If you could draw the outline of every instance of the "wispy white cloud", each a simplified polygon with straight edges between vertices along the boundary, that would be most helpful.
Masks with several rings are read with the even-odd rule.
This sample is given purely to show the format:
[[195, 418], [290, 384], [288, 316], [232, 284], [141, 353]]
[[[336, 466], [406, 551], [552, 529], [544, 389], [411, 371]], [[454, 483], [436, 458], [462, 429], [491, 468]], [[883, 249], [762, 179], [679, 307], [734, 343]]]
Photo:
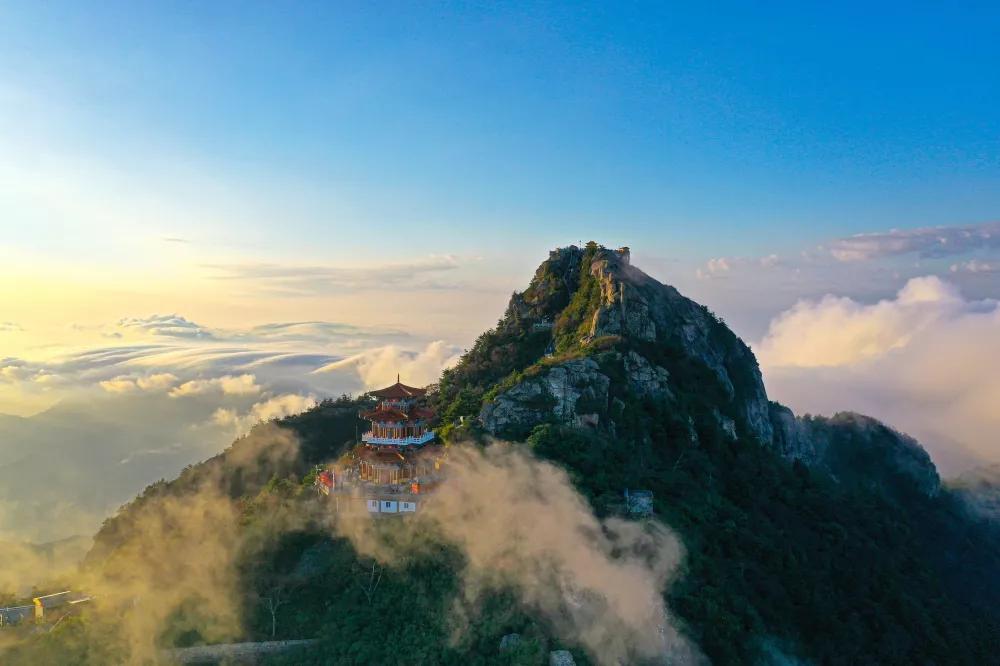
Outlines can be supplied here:
[[171, 373], [155, 373], [138, 377], [122, 375], [98, 382], [101, 388], [111, 393], [123, 393], [133, 391], [165, 391], [171, 388], [179, 379]]
[[779, 255], [773, 253], [762, 257], [758, 261], [759, 265], [764, 268], [768, 268], [773, 267], [779, 264], [781, 260]]
[[17, 386], [24, 391], [50, 390], [57, 386], [75, 390], [95, 387], [106, 393], [169, 391], [172, 398], [211, 394], [228, 395], [253, 395], [272, 390], [334, 395], [363, 389], [373, 374], [392, 374], [378, 369], [398, 361], [404, 374], [410, 368], [415, 378], [410, 381], [434, 381], [443, 364], [456, 354], [456, 349], [440, 342], [428, 343], [405, 332], [320, 321], [271, 323], [240, 330], [211, 329], [177, 314], [125, 318], [112, 327], [123, 334], [121, 345], [87, 347], [45, 359], [10, 357], [0, 359], [0, 383]]
[[18, 382], [26, 380], [34, 375], [36, 371], [28, 367], [25, 361], [15, 358], [0, 359], [0, 380], [8, 382]]
[[261, 392], [261, 388], [253, 374], [243, 374], [238, 376], [228, 375], [206, 379], [197, 379], [188, 381], [170, 390], [169, 395], [174, 398], [218, 392], [224, 395], [253, 395]]
[[23, 328], [18, 324], [14, 322], [8, 321], [0, 322], [0, 333], [9, 332], [18, 332], [23, 331]]
[[732, 260], [725, 257], [712, 258], [707, 261], [705, 265], [696, 269], [696, 277], [701, 280], [717, 278], [728, 274], [732, 268], [731, 264]]
[[712, 280], [722, 278], [728, 278], [738, 273], [743, 274], [775, 268], [783, 263], [778, 254], [773, 253], [760, 257], [719, 257], [710, 259], [696, 269], [695, 275], [698, 280]]
[[988, 262], [975, 259], [971, 259], [967, 261], [951, 265], [949, 271], [953, 273], [982, 274], [982, 275], [1000, 273], [1000, 262]]
[[145, 317], [130, 317], [119, 320], [117, 327], [124, 330], [138, 330], [151, 335], [180, 338], [210, 338], [214, 336], [211, 331], [177, 314], [160, 315], [155, 314]]
[[1000, 222], [869, 233], [832, 240], [796, 251], [786, 248], [784, 239], [775, 238], [774, 250], [764, 250], [758, 255], [716, 257], [691, 267], [689, 272], [679, 271], [677, 266], [663, 265], [658, 277], [717, 312], [744, 337], [760, 339], [775, 314], [788, 310], [801, 298], [814, 300], [831, 293], [865, 302], [889, 297], [910, 279], [930, 275], [946, 278], [971, 297], [984, 298], [1000, 292]]
[[310, 295], [351, 290], [406, 289], [430, 289], [455, 288], [457, 284], [444, 282], [439, 279], [441, 275], [458, 269], [461, 263], [455, 255], [432, 255], [418, 261], [362, 267], [347, 267], [316, 265], [302, 265], [262, 263], [216, 264], [204, 266], [212, 271], [214, 279], [247, 282], [262, 290], [290, 295]]
[[218, 408], [212, 413], [211, 421], [215, 425], [231, 429], [234, 437], [247, 433], [255, 424], [281, 418], [308, 410], [316, 404], [316, 398], [310, 395], [306, 396], [295, 394], [282, 394], [254, 403], [247, 411], [243, 412], [235, 408]]
[[406, 383], [420, 386], [437, 381], [442, 370], [457, 363], [461, 354], [460, 348], [442, 341], [434, 341], [421, 350], [416, 351], [403, 349], [393, 345], [370, 350], [329, 364], [315, 370], [314, 375], [343, 372], [348, 369], [357, 373], [365, 389], [369, 389], [395, 382], [397, 375]]
[[836, 240], [829, 245], [830, 254], [839, 261], [849, 262], [869, 260], [878, 258], [910, 254], [925, 258], [935, 258], [958, 255], [982, 249], [1000, 249], [1000, 222], [982, 223], [984, 224], [930, 227], [907, 230], [894, 229], [886, 232], [860, 234]]
[[[264, 342], [269, 343], [286, 342], [298, 345], [311, 343], [337, 346], [344, 349], [398, 342], [410, 338], [410, 334], [398, 329], [367, 327], [335, 322], [317, 321], [303, 321], [299, 322], [283, 322], [258, 325], [246, 331], [235, 331], [224, 334], [230, 341], [239, 342]], [[217, 332], [217, 336], [224, 335]]]

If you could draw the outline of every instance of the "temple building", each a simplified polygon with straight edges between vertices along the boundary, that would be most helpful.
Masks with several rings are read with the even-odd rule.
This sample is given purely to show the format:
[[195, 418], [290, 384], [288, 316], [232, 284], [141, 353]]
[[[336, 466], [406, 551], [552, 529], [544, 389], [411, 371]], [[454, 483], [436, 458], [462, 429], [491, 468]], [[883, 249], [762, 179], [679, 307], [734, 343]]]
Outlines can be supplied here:
[[338, 509], [356, 505], [353, 500], [361, 500], [370, 514], [397, 514], [417, 511], [423, 497], [440, 482], [445, 453], [445, 448], [435, 442], [435, 434], [430, 425], [436, 414], [425, 405], [426, 389], [403, 385], [398, 378], [394, 385], [368, 393], [378, 400], [374, 407], [359, 414], [360, 418], [371, 423], [370, 428], [361, 435], [359, 443], [337, 462], [318, 470], [315, 484], [321, 493], [336, 500]]
[[360, 417], [372, 423], [371, 429], [362, 436], [362, 441], [372, 446], [401, 448], [424, 445], [434, 439], [434, 433], [427, 425], [434, 416], [434, 412], [417, 404], [418, 399], [422, 399], [426, 393], [426, 389], [407, 386], [399, 382], [397, 376], [397, 381], [394, 385], [371, 392], [370, 395], [380, 399], [375, 409], [362, 413]]

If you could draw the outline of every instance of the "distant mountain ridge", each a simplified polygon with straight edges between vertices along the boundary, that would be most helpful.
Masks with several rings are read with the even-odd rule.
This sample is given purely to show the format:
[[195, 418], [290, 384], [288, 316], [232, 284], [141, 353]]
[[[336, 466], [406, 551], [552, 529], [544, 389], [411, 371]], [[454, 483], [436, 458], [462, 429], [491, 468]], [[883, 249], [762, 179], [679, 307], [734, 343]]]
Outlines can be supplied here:
[[82, 403], [68, 400], [30, 417], [0, 418], [0, 537], [9, 540], [51, 541], [73, 533], [95, 530], [106, 515], [152, 480], [174, 475], [186, 465], [225, 445], [225, 439], [207, 443], [205, 434], [192, 436], [193, 418], [210, 419], [212, 406], [195, 398], [180, 402], [156, 394], [106, 395]]

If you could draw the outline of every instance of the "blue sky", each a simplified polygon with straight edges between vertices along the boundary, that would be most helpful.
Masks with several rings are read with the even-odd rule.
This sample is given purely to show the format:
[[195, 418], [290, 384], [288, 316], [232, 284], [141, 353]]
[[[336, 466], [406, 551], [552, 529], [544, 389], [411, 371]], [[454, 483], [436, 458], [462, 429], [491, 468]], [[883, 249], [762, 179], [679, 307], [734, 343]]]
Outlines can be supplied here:
[[[163, 197], [196, 199], [207, 191], [227, 209], [215, 226], [178, 219], [158, 232], [213, 241], [238, 231], [273, 256], [333, 259], [380, 256], [438, 252], [532, 251], [589, 237], [699, 258], [736, 253], [769, 254], [859, 232], [996, 220], [1000, 196], [1000, 10], [985, 4], [946, 9], [912, 4], [805, 7], [802, 2], [755, 7], [616, 3], [500, 7], [484, 4], [292, 3], [14, 3], [0, 7], [0, 76], [10, 104], [5, 129], [144, 181]], [[24, 244], [42, 246], [54, 240], [22, 231]], [[7, 210], [8, 221], [31, 212]]]
[[[31, 417], [63, 402], [83, 401], [101, 414], [124, 418], [128, 442], [190, 438], [170, 464], [191, 462], [253, 421], [302, 409], [314, 400], [395, 380], [429, 384], [502, 313], [512, 290], [522, 289], [550, 248], [588, 240], [633, 247], [633, 263], [719, 313], [757, 351], [770, 396], [801, 412], [832, 413], [846, 408], [869, 413], [921, 438], [940, 464], [959, 471], [971, 460], [996, 461], [1000, 363], [1000, 4], [757, 3], [753, 5], [536, 3], [0, 2], [0, 412]], [[159, 467], [133, 479], [139, 484], [171, 474]]]

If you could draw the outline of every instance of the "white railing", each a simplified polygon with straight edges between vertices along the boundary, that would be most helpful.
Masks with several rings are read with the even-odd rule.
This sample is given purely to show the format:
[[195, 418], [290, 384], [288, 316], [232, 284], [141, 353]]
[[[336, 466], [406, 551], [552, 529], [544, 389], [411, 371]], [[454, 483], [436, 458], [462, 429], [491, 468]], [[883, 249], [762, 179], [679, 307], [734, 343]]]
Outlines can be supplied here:
[[424, 444], [434, 439], [434, 433], [429, 431], [420, 436], [394, 437], [376, 437], [370, 431], [363, 434], [361, 438], [365, 443], [374, 444], [403, 446]]

